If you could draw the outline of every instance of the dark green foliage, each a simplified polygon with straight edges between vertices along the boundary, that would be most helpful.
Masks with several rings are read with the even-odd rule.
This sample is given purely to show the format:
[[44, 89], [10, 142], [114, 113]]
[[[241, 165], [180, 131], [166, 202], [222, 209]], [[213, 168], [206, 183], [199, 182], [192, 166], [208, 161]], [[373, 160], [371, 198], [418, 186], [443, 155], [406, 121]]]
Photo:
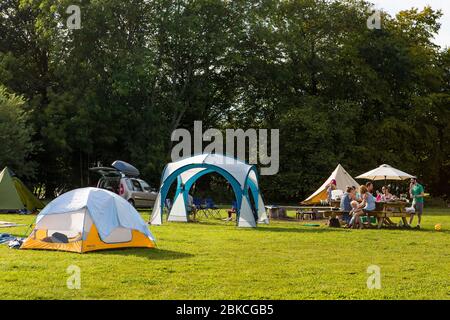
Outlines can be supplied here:
[[31, 139], [33, 132], [27, 125], [28, 114], [24, 108], [24, 101], [22, 97], [7, 92], [6, 88], [0, 85], [0, 170], [7, 166], [16, 173], [27, 178], [32, 177], [35, 172], [35, 163], [28, 159], [36, 149], [36, 145], [33, 145]]
[[[280, 174], [262, 178], [263, 191], [268, 202], [298, 201], [317, 188], [339, 162], [355, 176], [385, 162], [420, 177], [427, 191], [437, 196], [448, 195], [450, 175], [449, 51], [432, 45], [432, 36], [439, 28], [440, 13], [429, 8], [401, 12], [396, 18], [383, 15], [382, 30], [369, 30], [366, 26], [368, 3], [361, 1], [294, 0], [290, 1], [262, 0], [131, 1], [109, 0], [3, 0], [0, 5], [0, 84], [25, 98], [28, 115], [24, 136], [31, 135], [32, 147], [24, 141], [24, 152], [15, 152], [18, 158], [9, 160], [20, 174], [34, 174], [34, 181], [44, 185], [48, 196], [52, 196], [55, 189], [95, 184], [96, 177], [88, 175], [88, 167], [99, 164], [108, 165], [115, 159], [130, 161], [141, 170], [145, 179], [157, 187], [162, 169], [170, 159], [170, 132], [179, 127], [192, 129], [194, 120], [203, 120], [203, 128], [280, 128]], [[66, 30], [65, 23], [68, 15], [65, 11], [70, 4], [79, 4], [82, 12], [82, 30]], [[25, 160], [38, 165], [24, 165]]]

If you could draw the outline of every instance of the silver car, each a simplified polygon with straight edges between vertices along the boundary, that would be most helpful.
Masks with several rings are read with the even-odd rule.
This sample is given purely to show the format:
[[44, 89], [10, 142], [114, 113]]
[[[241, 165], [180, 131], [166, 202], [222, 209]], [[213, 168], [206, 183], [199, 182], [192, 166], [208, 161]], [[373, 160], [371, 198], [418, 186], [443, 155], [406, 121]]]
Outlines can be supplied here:
[[91, 171], [102, 175], [97, 184], [98, 188], [106, 189], [118, 194], [128, 201], [133, 206], [137, 208], [149, 208], [153, 206], [157, 196], [157, 191], [149, 186], [151, 185], [139, 178], [140, 173], [136, 168], [126, 162], [120, 161], [114, 161], [111, 167], [100, 167], [90, 168]]

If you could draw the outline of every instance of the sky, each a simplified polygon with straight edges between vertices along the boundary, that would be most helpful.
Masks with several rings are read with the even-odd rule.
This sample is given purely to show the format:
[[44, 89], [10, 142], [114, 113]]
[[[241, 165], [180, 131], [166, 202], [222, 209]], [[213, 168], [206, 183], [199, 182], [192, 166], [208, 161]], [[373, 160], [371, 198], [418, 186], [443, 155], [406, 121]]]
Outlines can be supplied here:
[[374, 4], [376, 9], [382, 9], [387, 12], [391, 15], [394, 16], [397, 12], [414, 7], [421, 9], [426, 5], [430, 5], [434, 9], [441, 9], [443, 13], [443, 16], [440, 21], [441, 25], [441, 29], [439, 33], [435, 38], [435, 43], [443, 47], [447, 46], [450, 47], [450, 0], [368, 0]]

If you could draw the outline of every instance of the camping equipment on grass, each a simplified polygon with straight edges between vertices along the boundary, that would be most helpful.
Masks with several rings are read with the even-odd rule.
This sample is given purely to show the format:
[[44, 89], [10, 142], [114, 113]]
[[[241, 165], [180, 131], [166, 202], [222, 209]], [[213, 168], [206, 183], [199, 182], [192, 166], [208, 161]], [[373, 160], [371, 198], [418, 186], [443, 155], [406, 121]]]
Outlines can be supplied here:
[[218, 154], [202, 154], [195, 156], [167, 164], [162, 174], [160, 189], [153, 209], [153, 213], [150, 221], [152, 225], [158, 225], [162, 224], [162, 215], [165, 201], [171, 186], [176, 181], [177, 187], [173, 204], [168, 216], [168, 221], [184, 222], [188, 222], [188, 195], [192, 187], [197, 180], [206, 174], [213, 173], [217, 173], [223, 176], [231, 185], [235, 195], [237, 204], [236, 217], [238, 227], [256, 227], [257, 222], [264, 222], [268, 221], [262, 197], [260, 193], [259, 185], [259, 179], [256, 167], [236, 159], [226, 156]]
[[83, 188], [70, 191], [60, 196], [48, 204], [38, 215], [34, 229], [22, 245], [21, 249], [39, 249], [69, 251], [80, 253], [98, 250], [132, 247], [140, 247], [151, 248], [155, 247], [155, 240], [144, 221], [136, 210], [125, 199], [114, 193], [103, 189], [93, 188]]

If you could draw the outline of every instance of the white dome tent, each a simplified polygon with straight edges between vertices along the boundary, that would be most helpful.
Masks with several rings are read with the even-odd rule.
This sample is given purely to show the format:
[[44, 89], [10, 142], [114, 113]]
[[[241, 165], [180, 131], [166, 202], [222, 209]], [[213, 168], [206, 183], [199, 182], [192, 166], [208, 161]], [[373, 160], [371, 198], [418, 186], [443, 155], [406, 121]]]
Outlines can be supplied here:
[[[231, 185], [235, 194], [237, 206], [236, 210], [237, 218], [237, 226], [242, 227], [256, 227], [257, 222], [268, 222], [262, 197], [260, 193], [258, 182], [258, 174], [255, 166], [249, 165], [239, 160], [226, 156], [218, 154], [202, 154], [196, 156], [180, 160], [166, 165], [162, 175], [160, 189], [153, 209], [153, 213], [150, 221], [152, 225], [160, 225], [162, 222], [162, 215], [165, 202], [169, 189], [173, 182], [177, 179], [177, 188], [173, 204], [168, 217], [168, 221], [188, 222], [187, 212], [188, 194], [194, 183], [201, 177], [206, 174], [215, 172], [223, 176]], [[250, 193], [254, 201], [250, 201]]]
[[144, 221], [139, 214], [125, 199], [114, 193], [103, 189], [91, 188], [82, 188], [67, 192], [50, 202], [37, 216], [34, 230], [24, 242], [21, 249], [39, 249], [68, 251], [80, 253], [99, 250], [132, 247], [138, 247], [151, 248], [155, 247], [155, 240]]

